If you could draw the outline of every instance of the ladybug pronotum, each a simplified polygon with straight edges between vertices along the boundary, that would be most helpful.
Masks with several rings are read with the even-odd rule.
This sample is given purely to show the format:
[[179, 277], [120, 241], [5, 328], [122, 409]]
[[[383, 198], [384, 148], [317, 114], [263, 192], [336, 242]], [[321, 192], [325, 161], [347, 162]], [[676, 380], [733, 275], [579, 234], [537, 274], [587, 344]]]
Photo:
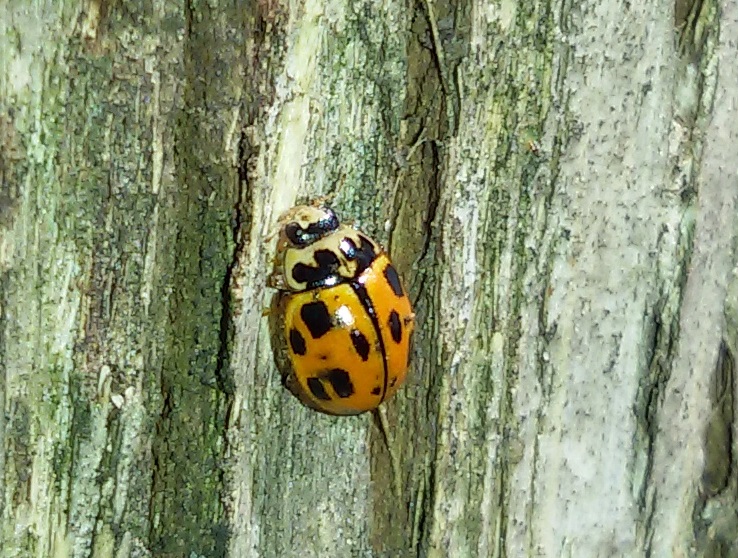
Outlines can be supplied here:
[[375, 409], [398, 390], [407, 374], [414, 320], [411, 304], [397, 272], [381, 247], [366, 235], [352, 227], [340, 223], [335, 213], [326, 206], [306, 206], [293, 207], [279, 218], [280, 228], [274, 272], [268, 283], [278, 291], [273, 300], [271, 315], [272, 338], [275, 344], [275, 358], [287, 388], [307, 406], [331, 415], [352, 415]]

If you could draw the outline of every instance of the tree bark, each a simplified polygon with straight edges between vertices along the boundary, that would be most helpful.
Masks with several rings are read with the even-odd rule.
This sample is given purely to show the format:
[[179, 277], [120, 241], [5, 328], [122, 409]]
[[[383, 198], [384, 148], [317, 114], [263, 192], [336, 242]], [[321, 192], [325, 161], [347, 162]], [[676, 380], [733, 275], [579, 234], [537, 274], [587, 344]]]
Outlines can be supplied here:
[[[735, 356], [738, 352], [738, 178], [734, 147], [738, 138], [737, 6], [726, 0], [661, 2], [396, 2], [319, 0], [8, 2], [0, 5], [0, 255], [0, 546], [3, 556], [463, 557], [470, 556], [738, 556], [738, 489]], [[277, 216], [292, 205], [327, 194], [342, 218], [355, 222], [386, 245], [413, 298], [418, 320], [409, 384], [376, 415], [328, 417], [304, 408], [279, 383], [264, 313], [273, 293], [264, 285], [272, 264]]]

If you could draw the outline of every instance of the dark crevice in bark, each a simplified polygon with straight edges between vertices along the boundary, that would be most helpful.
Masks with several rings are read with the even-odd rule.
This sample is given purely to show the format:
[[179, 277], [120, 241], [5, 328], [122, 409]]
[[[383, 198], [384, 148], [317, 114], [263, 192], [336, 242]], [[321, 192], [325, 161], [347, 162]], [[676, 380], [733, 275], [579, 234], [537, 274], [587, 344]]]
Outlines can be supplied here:
[[[420, 271], [414, 275], [416, 281], [411, 290], [413, 307], [416, 307], [417, 303], [424, 295], [428, 275], [421, 270], [433, 268], [431, 247], [437, 240], [437, 236], [435, 223], [437, 218], [441, 195], [440, 174], [435, 174], [429, 177], [428, 188], [427, 212], [423, 215], [422, 231], [422, 243], [420, 251], [414, 263], [413, 268]], [[426, 147], [422, 149], [433, 168], [440, 168], [442, 163], [440, 150], [436, 142], [430, 142]]]
[[[160, 448], [154, 447], [152, 452], [151, 489], [151, 497], [149, 501], [149, 517], [148, 548], [155, 553], [163, 547], [160, 535], [156, 526], [156, 516], [161, 508], [161, 499], [165, 489], [163, 480], [167, 475], [167, 458]], [[173, 397], [168, 385], [161, 384], [161, 392], [162, 396], [160, 414], [154, 424], [154, 433], [157, 439], [165, 439], [169, 430], [168, 422], [173, 411]]]
[[[689, 131], [689, 137], [679, 148], [689, 155], [675, 159], [677, 162], [686, 159], [698, 162], [687, 169], [675, 166], [673, 173], [684, 212], [676, 253], [680, 261], [679, 267], [667, 277], [660, 271], [662, 283], [657, 302], [651, 309], [646, 309], [644, 336], [648, 375], [642, 379], [634, 408], [637, 424], [635, 447], [646, 448], [640, 459], [636, 456], [636, 463], [643, 461], [643, 483], [638, 489], [637, 503], [641, 512], [646, 556], [652, 554], [653, 524], [657, 494], [653, 485], [654, 447], [659, 430], [658, 417], [671, 370], [675, 350], [678, 343], [681, 300], [693, 251], [694, 223], [690, 221], [689, 211], [695, 203], [702, 148], [702, 142], [698, 130], [702, 129], [712, 104], [712, 92], [706, 90], [704, 66], [709, 63], [710, 57], [705, 47], [719, 32], [716, 7], [713, 0], [677, 0], [675, 4], [675, 29], [679, 53], [682, 57], [677, 78], [680, 84], [694, 93], [693, 102], [675, 105], [674, 120]], [[669, 231], [662, 231], [657, 242], [657, 252], [661, 251], [662, 239]], [[686, 65], [696, 69], [693, 75], [686, 71]]]
[[652, 471], [654, 463], [654, 448], [658, 431], [658, 413], [663, 402], [664, 392], [670, 373], [673, 354], [674, 343], [678, 325], [673, 320], [663, 323], [665, 301], [660, 301], [652, 311], [649, 319], [646, 320], [647, 329], [644, 334], [648, 365], [648, 376], [642, 378], [635, 404], [635, 413], [638, 425], [637, 437], [642, 440], [634, 444], [635, 448], [642, 447], [646, 448], [642, 458], [645, 462], [643, 475], [644, 480], [639, 488], [637, 500], [644, 527], [644, 537], [646, 541], [646, 555], [650, 556], [652, 540], [654, 535], [652, 527], [655, 508], [656, 489], [652, 484]]
[[[422, 326], [433, 324], [432, 315], [438, 299], [435, 275], [437, 270], [436, 249], [440, 228], [437, 223], [445, 161], [444, 144], [459, 117], [448, 108], [456, 105], [449, 95], [448, 73], [458, 65], [459, 59], [448, 60], [443, 53], [459, 24], [453, 3], [434, 3], [430, 14], [428, 3], [416, 4], [408, 20], [406, 97], [404, 107], [394, 107], [392, 98], [386, 101], [404, 120], [405, 127], [398, 148], [400, 158], [392, 200], [384, 206], [391, 207], [393, 224], [398, 224], [398, 230], [391, 229], [388, 243], [398, 269], [408, 272], [406, 286], [417, 314], [418, 329], [414, 335], [415, 355], [419, 354], [418, 348], [433, 338], [435, 334]], [[426, 556], [428, 549], [428, 534], [432, 522], [434, 471], [435, 437], [429, 434], [411, 441], [414, 432], [427, 432], [427, 428], [418, 426], [437, 419], [437, 381], [425, 378], [434, 357], [430, 355], [424, 364], [412, 358], [411, 374], [423, 379], [413, 406], [389, 403], [392, 451], [412, 445], [413, 451], [399, 453], [399, 471], [393, 471], [391, 454], [381, 436], [372, 430], [372, 478], [375, 479], [374, 500], [386, 502], [383, 492], [390, 489], [389, 474], [399, 475], [400, 502], [392, 506], [377, 506], [372, 532], [372, 544], [378, 556]], [[383, 118], [385, 132], [398, 136], [397, 123]], [[396, 408], [404, 408], [405, 412], [391, 413]], [[459, 41], [469, 40], [462, 32]], [[394, 111], [387, 109], [386, 116], [391, 117]], [[438, 19], [443, 21], [440, 31]]]
[[152, 493], [150, 544], [164, 554], [179, 555], [195, 548], [201, 554], [217, 556], [225, 552], [223, 517], [225, 482], [223, 441], [233, 386], [228, 373], [228, 344], [232, 337], [230, 281], [233, 260], [235, 228], [238, 184], [235, 171], [227, 162], [231, 153], [224, 152], [223, 138], [228, 138], [235, 107], [240, 99], [240, 28], [239, 11], [234, 5], [215, 10], [208, 5], [192, 1], [184, 4], [182, 54], [183, 64], [178, 107], [171, 118], [175, 185], [162, 205], [167, 223], [173, 223], [175, 233], [165, 230], [162, 259], [173, 267], [164, 287], [170, 293], [165, 301], [169, 319], [164, 333], [165, 345], [160, 380], [163, 406], [158, 417], [151, 451], [155, 464]]
[[[654, 484], [653, 473], [656, 441], [661, 429], [659, 418], [679, 343], [682, 300], [693, 250], [693, 229], [689, 226], [679, 237], [677, 250], [682, 256], [679, 266], [669, 277], [663, 277], [663, 272], [659, 273], [662, 283], [659, 290], [657, 302], [651, 308], [647, 308], [643, 333], [645, 357], [648, 373], [641, 379], [634, 405], [636, 428], [634, 448], [645, 448], [641, 455], [634, 457], [636, 463], [643, 463], [643, 473], [637, 475], [643, 479], [642, 483], [637, 489], [637, 502], [643, 527], [642, 536], [645, 542], [645, 555], [651, 556], [653, 539], [656, 534], [653, 527], [654, 515], [656, 511], [657, 488]], [[657, 241], [657, 252], [662, 250], [664, 230]]]
[[701, 58], [705, 43], [706, 35], [700, 27], [704, 23], [703, 18], [709, 17], [708, 11], [716, 8], [715, 0], [675, 0], [674, 7], [674, 28], [680, 54], [689, 60]]
[[727, 488], [731, 471], [734, 466], [732, 451], [733, 442], [735, 376], [735, 359], [725, 343], [722, 343], [719, 351], [717, 364], [712, 377], [710, 392], [713, 411], [710, 417], [705, 435], [705, 467], [702, 480], [704, 496], [708, 498], [715, 496]]
[[435, 453], [436, 447], [433, 447], [434, 452], [431, 463], [424, 472], [425, 488], [425, 497], [423, 501], [423, 508], [421, 514], [421, 521], [419, 522], [422, 527], [418, 531], [419, 535], [417, 545], [419, 558], [427, 557], [430, 553], [429, 536], [432, 527], [433, 517], [433, 510], [437, 509], [436, 493], [435, 489], [437, 485], [436, 478], [437, 471], [433, 464], [439, 459]]
[[[428, 514], [428, 509], [425, 505], [424, 499], [418, 498], [417, 492], [414, 503], [416, 513], [413, 526], [414, 534], [411, 550], [417, 558], [424, 558], [427, 554], [422, 552], [423, 546], [422, 547], [423, 538], [422, 534], [426, 532], [427, 526], [429, 521]], [[420, 494], [426, 494], [431, 479], [426, 478], [420, 488]]]
[[677, 184], [681, 201], [686, 206], [694, 205], [698, 192], [700, 165], [703, 142], [703, 132], [712, 113], [712, 105], [714, 101], [714, 80], [707, 79], [710, 73], [709, 66], [714, 56], [714, 45], [720, 33], [719, 9], [716, 0], [675, 0], [675, 34], [677, 53], [680, 58], [676, 60], [677, 78], [676, 90], [681, 92], [674, 111], [673, 119], [688, 130], [689, 136], [682, 147], [686, 155], [678, 158], [679, 162], [693, 160], [698, 163], [686, 168], [674, 168], [674, 175], [681, 178], [681, 183]]
[[704, 435], [704, 468], [701, 481], [701, 489], [693, 513], [694, 535], [702, 555], [711, 558], [717, 558], [721, 556], [733, 556], [738, 548], [735, 535], [738, 530], [738, 515], [735, 508], [735, 503], [738, 498], [738, 471], [735, 460], [734, 449], [736, 376], [735, 371], [735, 358], [727, 343], [723, 342], [720, 347], [715, 369], [712, 374], [709, 391], [712, 411], [707, 423]]
[[[445, 113], [447, 133], [452, 136], [457, 134], [458, 129], [460, 104], [455, 70], [458, 66], [458, 60], [451, 62], [447, 55], [447, 45], [452, 38], [457, 26], [456, 18], [457, 14], [447, 5], [426, 0], [420, 0], [427, 24], [427, 39], [429, 48], [433, 54], [432, 58], [438, 78], [438, 82], [443, 93], [441, 97], [442, 101], [441, 107]], [[448, 11], [445, 15], [441, 10]], [[443, 15], [439, 21], [439, 14]], [[453, 78], [453, 87], [451, 82]]]
[[[230, 229], [232, 248], [221, 288], [220, 347], [218, 357], [217, 376], [219, 388], [227, 394], [224, 403], [226, 432], [223, 438], [221, 455], [228, 456], [243, 450], [242, 441], [232, 439], [244, 432], [234, 417], [239, 415], [243, 418], [232, 395], [238, 387], [230, 359], [232, 351], [236, 312], [240, 312], [242, 286], [239, 282], [252, 280], [245, 277], [243, 268], [251, 263], [245, 260], [252, 242], [263, 242], [262, 238], [254, 238], [254, 206], [265, 202], [263, 196], [268, 192], [259, 182], [264, 177], [256, 167], [265, 144], [262, 130], [269, 118], [266, 112], [274, 106], [276, 94], [276, 72], [281, 71], [286, 50], [285, 28], [289, 20], [288, 7], [277, 2], [252, 0], [238, 11], [244, 16], [240, 32], [247, 39], [238, 55], [242, 61], [244, 86], [241, 91], [239, 133], [236, 164], [237, 181], [231, 216]], [[224, 488], [219, 497], [224, 510], [224, 522], [214, 531], [214, 541], [226, 552], [231, 542], [230, 525], [243, 521], [234, 517], [237, 512], [233, 498], [233, 480], [240, 473], [222, 469], [219, 478]], [[258, 489], [254, 497], [254, 515], [267, 516], [271, 507], [281, 505], [279, 492]], [[260, 541], [259, 550], [267, 553], [274, 550], [273, 542], [279, 539], [278, 529], [266, 534]], [[256, 470], [253, 481], [256, 487], [264, 486], [265, 478], [272, 479], [268, 470]], [[248, 396], [259, 397], [250, 384], [239, 388]], [[260, 352], [258, 336], [254, 330], [253, 352]], [[258, 324], [248, 324], [248, 328], [258, 328]], [[253, 459], [258, 462], [263, 456], [256, 455]], [[257, 370], [252, 373], [258, 378], [261, 371]], [[250, 429], [258, 428], [252, 423]]]
[[[233, 248], [230, 260], [224, 275], [221, 287], [221, 297], [220, 344], [215, 372], [216, 379], [219, 389], [229, 396], [233, 395], [235, 388], [234, 380], [230, 367], [230, 353], [233, 334], [233, 317], [234, 301], [231, 296], [238, 288], [234, 281], [234, 275], [238, 268], [240, 255], [243, 254], [252, 220], [253, 190], [249, 177], [248, 166], [254, 154], [254, 148], [248, 144], [247, 136], [243, 130], [240, 135], [238, 147], [238, 162], [239, 160], [237, 187], [231, 229]], [[226, 406], [230, 407], [230, 397]]]

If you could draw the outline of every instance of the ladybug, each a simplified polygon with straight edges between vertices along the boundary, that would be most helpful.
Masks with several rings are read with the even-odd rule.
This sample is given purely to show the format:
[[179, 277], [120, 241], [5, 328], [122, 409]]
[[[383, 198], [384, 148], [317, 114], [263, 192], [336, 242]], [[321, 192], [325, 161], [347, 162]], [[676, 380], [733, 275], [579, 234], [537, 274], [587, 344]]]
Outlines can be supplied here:
[[333, 210], [325, 206], [295, 206], [281, 216], [276, 259], [269, 285], [278, 291], [272, 300], [271, 325], [276, 361], [286, 387], [308, 407], [332, 415], [353, 415], [375, 409], [398, 390], [407, 375], [414, 320], [412, 306], [398, 274], [381, 246], [354, 227], [340, 223]]

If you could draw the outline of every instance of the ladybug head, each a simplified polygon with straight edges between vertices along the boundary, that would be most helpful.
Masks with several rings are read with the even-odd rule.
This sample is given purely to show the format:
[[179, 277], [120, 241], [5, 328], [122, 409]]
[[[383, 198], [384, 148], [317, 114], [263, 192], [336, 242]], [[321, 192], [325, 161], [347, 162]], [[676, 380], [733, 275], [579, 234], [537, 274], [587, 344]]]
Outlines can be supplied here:
[[333, 232], [339, 227], [339, 221], [333, 210], [327, 207], [305, 206], [299, 206], [292, 209], [281, 219], [286, 222], [283, 229], [286, 238], [294, 247], [306, 247]]

